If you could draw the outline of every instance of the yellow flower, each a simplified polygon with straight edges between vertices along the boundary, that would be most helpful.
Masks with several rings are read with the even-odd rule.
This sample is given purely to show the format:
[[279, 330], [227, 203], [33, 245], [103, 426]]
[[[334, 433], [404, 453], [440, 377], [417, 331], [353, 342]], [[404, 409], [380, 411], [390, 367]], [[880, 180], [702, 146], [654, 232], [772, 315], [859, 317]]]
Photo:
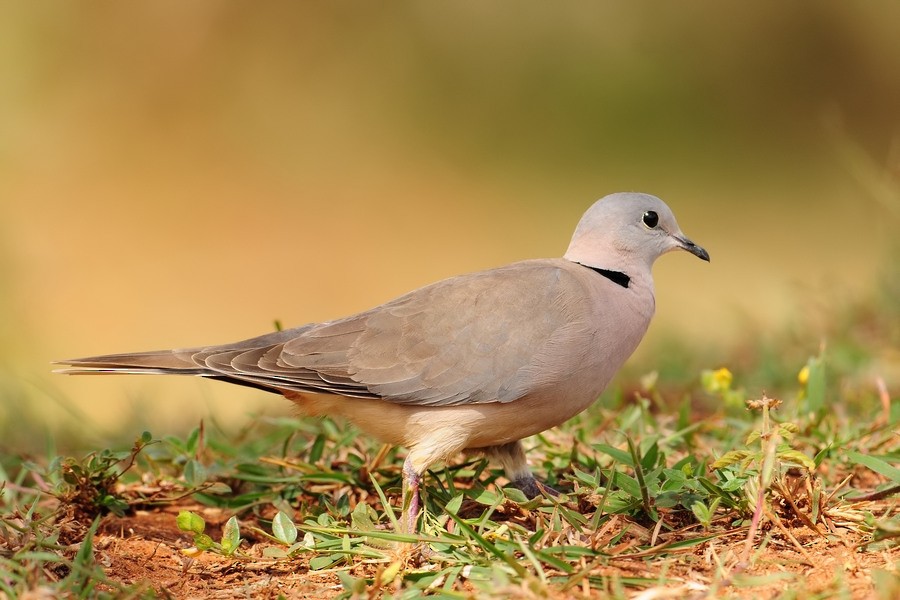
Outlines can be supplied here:
[[714, 371], [708, 370], [702, 372], [701, 381], [704, 388], [708, 393], [715, 394], [723, 394], [729, 391], [733, 380], [733, 375], [728, 369], [724, 367]]
[[716, 388], [723, 391], [730, 389], [733, 380], [733, 376], [729, 369], [723, 367], [717, 370], [713, 374], [713, 381]]
[[799, 383], [804, 386], [808, 383], [809, 377], [809, 371], [810, 373], [809, 365], [805, 365], [799, 372], [797, 378]]

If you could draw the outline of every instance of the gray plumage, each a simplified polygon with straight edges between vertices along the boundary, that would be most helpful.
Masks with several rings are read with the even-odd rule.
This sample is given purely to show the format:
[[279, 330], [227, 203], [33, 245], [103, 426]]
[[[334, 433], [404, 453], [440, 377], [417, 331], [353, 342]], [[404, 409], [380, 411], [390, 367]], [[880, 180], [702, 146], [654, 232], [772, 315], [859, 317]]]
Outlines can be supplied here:
[[383, 441], [408, 446], [407, 477], [414, 489], [427, 466], [465, 449], [481, 449], [501, 460], [511, 481], [533, 495], [539, 489], [528, 471], [518, 440], [561, 423], [592, 403], [643, 338], [655, 308], [650, 268], [658, 255], [681, 248], [709, 261], [708, 253], [685, 238], [665, 203], [646, 194], [613, 194], [595, 203], [581, 219], [564, 258], [531, 260], [447, 279], [419, 289], [370, 310], [335, 321], [306, 325], [231, 344], [166, 351], [108, 355], [63, 361], [65, 373], [136, 373], [197, 375], [247, 385], [283, 394], [308, 413], [344, 416]]

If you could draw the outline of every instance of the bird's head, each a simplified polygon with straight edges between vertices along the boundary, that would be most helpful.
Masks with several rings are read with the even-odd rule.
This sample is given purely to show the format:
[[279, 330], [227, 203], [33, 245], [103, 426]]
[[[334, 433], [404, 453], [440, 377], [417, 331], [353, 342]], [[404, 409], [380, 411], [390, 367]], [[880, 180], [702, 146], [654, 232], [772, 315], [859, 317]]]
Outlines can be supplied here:
[[648, 194], [627, 192], [611, 194], [595, 202], [585, 213], [578, 224], [564, 258], [592, 267], [620, 271], [630, 275], [636, 275], [635, 270], [643, 269], [649, 270], [655, 260], [661, 255], [674, 250], [684, 250], [708, 262], [710, 254], [683, 234], [671, 210], [661, 199]]

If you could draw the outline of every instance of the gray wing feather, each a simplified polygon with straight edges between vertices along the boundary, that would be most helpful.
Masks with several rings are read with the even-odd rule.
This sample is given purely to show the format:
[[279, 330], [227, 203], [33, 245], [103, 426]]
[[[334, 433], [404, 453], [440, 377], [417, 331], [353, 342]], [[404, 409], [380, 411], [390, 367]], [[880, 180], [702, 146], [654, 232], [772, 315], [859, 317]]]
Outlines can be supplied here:
[[76, 368], [67, 372], [90, 370], [192, 374], [279, 390], [334, 394], [360, 398], [377, 398], [401, 404], [439, 406], [516, 400], [535, 387], [565, 376], [565, 365], [555, 364], [548, 370], [545, 358], [548, 354], [559, 355], [558, 344], [587, 347], [587, 299], [579, 280], [557, 261], [526, 261], [504, 267], [442, 281], [420, 289], [371, 310], [344, 319], [272, 333], [233, 344], [203, 348], [79, 359], [65, 362]]

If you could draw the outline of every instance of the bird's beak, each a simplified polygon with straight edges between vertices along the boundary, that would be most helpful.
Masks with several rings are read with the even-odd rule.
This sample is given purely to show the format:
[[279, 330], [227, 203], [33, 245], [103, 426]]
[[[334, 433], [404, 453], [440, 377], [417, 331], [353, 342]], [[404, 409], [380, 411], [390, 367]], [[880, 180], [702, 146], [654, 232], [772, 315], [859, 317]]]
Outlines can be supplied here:
[[681, 248], [703, 260], [709, 262], [710, 258], [709, 253], [703, 248], [697, 245], [686, 237], [674, 236], [675, 239]]

